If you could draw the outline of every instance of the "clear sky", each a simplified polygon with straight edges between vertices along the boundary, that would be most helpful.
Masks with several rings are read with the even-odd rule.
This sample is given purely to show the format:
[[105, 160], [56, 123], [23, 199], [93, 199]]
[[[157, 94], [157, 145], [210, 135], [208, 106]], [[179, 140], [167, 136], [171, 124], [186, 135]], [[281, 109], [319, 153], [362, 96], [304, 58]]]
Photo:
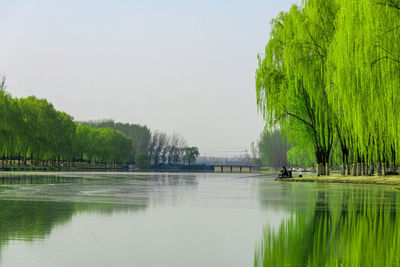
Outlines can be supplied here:
[[69, 113], [77, 120], [89, 120], [111, 118], [117, 121], [144, 124], [153, 129], [158, 129], [171, 134], [175, 132], [185, 137], [190, 145], [198, 146], [202, 155], [216, 156], [237, 155], [242, 151], [249, 148], [251, 142], [257, 139], [264, 126], [261, 116], [257, 113], [254, 80], [258, 52], [263, 52], [269, 35], [269, 22], [283, 10], [288, 10], [295, 0], [206, 0], [200, 1], [168, 0], [144, 0], [140, 1], [116, 0], [1, 0], [0, 5], [0, 72], [7, 77], [8, 90], [13, 96], [24, 97], [31, 95], [48, 99], [58, 109]]

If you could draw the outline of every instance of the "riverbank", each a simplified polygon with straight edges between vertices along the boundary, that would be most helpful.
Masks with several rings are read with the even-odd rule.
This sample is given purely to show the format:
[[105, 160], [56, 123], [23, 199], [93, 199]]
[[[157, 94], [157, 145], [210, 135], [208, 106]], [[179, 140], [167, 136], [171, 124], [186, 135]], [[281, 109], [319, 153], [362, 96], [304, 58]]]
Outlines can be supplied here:
[[0, 172], [33, 172], [37, 171], [39, 172], [46, 171], [53, 172], [51, 171], [58, 172], [56, 171], [65, 172], [89, 171], [118, 171], [127, 170], [127, 168], [120, 167], [92, 166], [94, 167], [88, 166], [45, 166], [23, 165], [19, 166], [15, 165], [7, 165], [3, 166], [0, 166]]
[[330, 183], [341, 183], [362, 184], [390, 185], [397, 186], [396, 189], [400, 189], [400, 175], [392, 176], [342, 176], [339, 174], [333, 174], [329, 176], [313, 176], [299, 177], [277, 180], [283, 182], [307, 182]]

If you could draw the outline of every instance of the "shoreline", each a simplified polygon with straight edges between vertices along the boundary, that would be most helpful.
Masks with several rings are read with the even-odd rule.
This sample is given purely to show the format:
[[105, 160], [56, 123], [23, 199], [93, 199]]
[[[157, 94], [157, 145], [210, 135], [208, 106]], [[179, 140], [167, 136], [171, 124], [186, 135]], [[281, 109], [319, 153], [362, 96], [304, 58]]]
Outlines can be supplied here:
[[350, 175], [345, 176], [334, 174], [329, 176], [310, 176], [300, 177], [281, 179], [276, 181], [283, 182], [300, 182], [335, 183], [361, 184], [389, 185], [394, 186], [399, 186], [395, 188], [400, 191], [400, 175], [380, 176], [348, 176]]

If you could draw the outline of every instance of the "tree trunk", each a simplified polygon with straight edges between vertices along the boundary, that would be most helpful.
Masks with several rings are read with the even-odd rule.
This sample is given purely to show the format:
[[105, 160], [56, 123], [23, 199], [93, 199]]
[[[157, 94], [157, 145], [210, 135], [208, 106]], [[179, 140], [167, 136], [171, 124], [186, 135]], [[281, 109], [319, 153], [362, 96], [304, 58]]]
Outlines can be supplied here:
[[370, 168], [370, 174], [371, 176], [374, 175], [375, 171], [375, 165], [373, 161], [371, 161]]
[[342, 160], [341, 171], [341, 175], [346, 175], [347, 166], [348, 164], [347, 160], [348, 156], [346, 153], [347, 149], [345, 150], [343, 149], [343, 145], [342, 147]]
[[386, 176], [387, 174], [387, 169], [386, 162], [384, 162], [383, 164], [382, 162], [383, 175]]
[[391, 150], [392, 154], [391, 166], [391, 170], [394, 174], [395, 173], [397, 172], [396, 159], [396, 152], [394, 148], [393, 149], [393, 145]]
[[352, 175], [355, 176], [357, 176], [357, 164], [355, 163], [353, 163]]
[[379, 162], [377, 164], [377, 172], [378, 176], [382, 176], [382, 164], [383, 163]]

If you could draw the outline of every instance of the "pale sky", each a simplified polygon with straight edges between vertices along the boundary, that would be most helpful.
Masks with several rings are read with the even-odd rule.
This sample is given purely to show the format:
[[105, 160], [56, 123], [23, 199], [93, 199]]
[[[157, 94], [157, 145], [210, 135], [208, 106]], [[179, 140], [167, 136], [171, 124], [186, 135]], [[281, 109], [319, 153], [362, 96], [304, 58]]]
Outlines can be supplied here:
[[171, 134], [175, 132], [185, 137], [190, 145], [199, 147], [202, 156], [234, 156], [249, 148], [252, 141], [257, 139], [264, 126], [261, 115], [257, 113], [254, 79], [257, 62], [257, 53], [263, 52], [269, 36], [269, 23], [280, 11], [288, 10], [295, 0], [249, 0], [245, 1], [211, 0], [200, 1], [166, 0], [129, 1], [124, 0], [1, 0], [0, 5], [0, 72], [7, 77], [8, 90], [13, 96], [24, 97], [32, 95], [47, 99], [58, 109], [69, 113], [77, 120], [91, 120], [111, 118], [116, 121], [143, 124], [154, 130], [158, 129]]

